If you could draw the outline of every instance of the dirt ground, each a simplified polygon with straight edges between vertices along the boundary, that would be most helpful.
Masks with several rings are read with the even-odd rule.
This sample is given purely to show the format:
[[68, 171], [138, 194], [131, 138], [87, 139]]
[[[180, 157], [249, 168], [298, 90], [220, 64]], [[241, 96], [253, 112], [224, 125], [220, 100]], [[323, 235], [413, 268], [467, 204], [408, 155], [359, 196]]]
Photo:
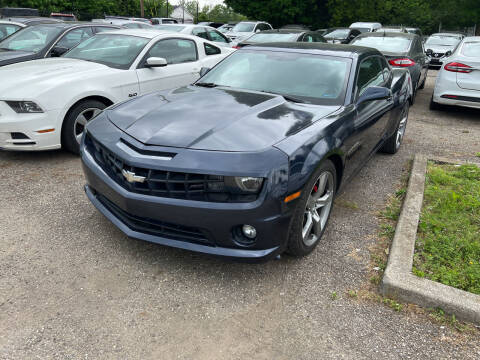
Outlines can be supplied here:
[[[480, 152], [480, 111], [459, 108], [433, 112], [428, 108], [436, 73], [431, 70], [426, 88], [420, 91], [412, 108], [403, 147], [395, 156], [377, 154], [348, 186], [337, 203], [323, 241], [311, 256], [299, 260], [284, 256], [279, 260], [254, 265], [225, 262], [215, 258], [129, 239], [108, 222], [88, 201], [83, 191], [84, 179], [78, 158], [60, 151], [41, 153], [0, 153], [0, 359], [354, 359], [480, 359], [479, 333], [463, 334], [434, 322], [424, 315], [409, 311], [396, 312], [385, 305], [348, 296], [348, 291], [358, 289], [368, 282], [369, 248], [375, 241], [379, 222], [377, 215], [399, 182], [406, 163], [416, 152], [480, 162], [475, 153]], [[332, 292], [337, 292], [337, 299], [332, 299]]]

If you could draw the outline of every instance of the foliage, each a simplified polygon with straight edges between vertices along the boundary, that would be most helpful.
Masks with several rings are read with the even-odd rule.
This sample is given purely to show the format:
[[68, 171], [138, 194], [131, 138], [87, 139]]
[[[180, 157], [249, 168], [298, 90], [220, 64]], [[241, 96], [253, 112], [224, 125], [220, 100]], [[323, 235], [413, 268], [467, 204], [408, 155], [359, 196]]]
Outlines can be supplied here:
[[480, 294], [480, 170], [477, 166], [471, 165], [456, 166], [450, 165], [441, 165], [430, 163], [428, 167], [424, 204], [419, 225], [414, 262], [414, 273], [420, 276], [468, 291], [473, 293]]

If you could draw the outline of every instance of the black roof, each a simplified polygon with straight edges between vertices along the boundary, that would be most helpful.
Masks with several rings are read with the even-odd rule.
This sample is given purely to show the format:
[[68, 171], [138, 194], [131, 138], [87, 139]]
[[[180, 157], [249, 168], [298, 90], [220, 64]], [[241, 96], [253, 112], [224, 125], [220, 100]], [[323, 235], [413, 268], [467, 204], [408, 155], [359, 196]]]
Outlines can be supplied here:
[[251, 45], [245, 48], [247, 50], [265, 48], [273, 49], [306, 50], [310, 53], [323, 53], [327, 51], [328, 55], [343, 57], [351, 57], [355, 54], [359, 56], [366, 54], [381, 54], [378, 50], [368, 47], [350, 45], [322, 43], [318, 42], [314, 43], [298, 42], [274, 42], [270, 43], [263, 43], [255, 45]]
[[387, 32], [381, 31], [379, 32], [372, 32], [364, 33], [360, 34], [357, 38], [372, 37], [402, 37], [407, 38], [412, 40], [413, 39], [419, 35], [411, 33], [393, 32]]

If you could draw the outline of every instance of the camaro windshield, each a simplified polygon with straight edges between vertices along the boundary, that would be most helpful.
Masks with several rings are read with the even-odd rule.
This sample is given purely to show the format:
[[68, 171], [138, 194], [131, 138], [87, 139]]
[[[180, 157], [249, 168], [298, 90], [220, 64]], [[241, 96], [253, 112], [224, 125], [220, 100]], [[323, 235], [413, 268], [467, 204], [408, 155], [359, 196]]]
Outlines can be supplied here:
[[375, 48], [381, 52], [399, 52], [403, 53], [408, 51], [411, 43], [411, 39], [403, 37], [379, 36], [372, 36], [370, 37], [363, 37], [357, 38], [353, 40], [352, 45], [363, 46]]
[[350, 31], [349, 29], [337, 29], [322, 35], [326, 38], [337, 39], [346, 39]]
[[150, 40], [146, 38], [134, 36], [117, 34], [99, 34], [84, 41], [67, 53], [63, 57], [90, 61], [104, 64], [110, 67], [121, 69], [128, 69], [142, 50]]
[[268, 42], [280, 42], [287, 41], [285, 42], [293, 41], [295, 40], [298, 35], [299, 34], [283, 33], [258, 33], [253, 35], [249, 38], [246, 40], [249, 42], [261, 43]]
[[233, 27], [232, 31], [235, 32], [252, 32], [255, 26], [255, 24], [253, 23], [238, 23], [237, 25]]
[[199, 82], [206, 84], [231, 87], [256, 91], [260, 91], [298, 98], [303, 102], [326, 105], [339, 105], [343, 103], [345, 95], [345, 91], [351, 60], [344, 58], [292, 52], [239, 50], [206, 74]]
[[176, 25], [157, 25], [153, 27], [156, 29], [165, 30], [167, 31], [178, 32], [182, 31], [185, 27], [186, 26]]
[[456, 46], [460, 41], [458, 38], [450, 36], [432, 36], [427, 39], [425, 46], [429, 45], [433, 46], [437, 45], [438, 46]]
[[27, 27], [17, 32], [0, 42], [0, 49], [32, 52], [37, 53], [43, 49], [54, 39], [61, 33], [63, 29], [55, 27], [42, 25], [37, 25], [35, 26]]

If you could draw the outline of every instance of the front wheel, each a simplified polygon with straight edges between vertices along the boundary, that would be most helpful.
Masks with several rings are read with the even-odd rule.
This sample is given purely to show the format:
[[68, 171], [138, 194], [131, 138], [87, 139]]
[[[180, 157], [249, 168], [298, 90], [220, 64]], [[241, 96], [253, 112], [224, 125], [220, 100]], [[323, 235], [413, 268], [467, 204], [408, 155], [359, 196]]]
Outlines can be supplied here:
[[315, 172], [303, 190], [292, 219], [292, 225], [290, 231], [286, 252], [297, 257], [307, 255], [313, 251], [320, 241], [323, 235], [332, 210], [334, 197], [336, 192], [336, 170], [334, 164], [329, 160], [325, 160]]
[[80, 141], [87, 122], [91, 120], [99, 114], [102, 110], [106, 108], [105, 104], [99, 101], [93, 100], [87, 100], [79, 103], [72, 108], [68, 113], [64, 121], [62, 128], [62, 147], [75, 154], [79, 154]]
[[409, 103], [410, 102], [406, 101], [401, 113], [400, 120], [397, 126], [396, 130], [393, 135], [389, 137], [383, 146], [382, 145], [381, 151], [387, 153], [391, 154], [395, 154], [399, 149], [403, 140], [405, 133], [408, 120], [409, 112]]

